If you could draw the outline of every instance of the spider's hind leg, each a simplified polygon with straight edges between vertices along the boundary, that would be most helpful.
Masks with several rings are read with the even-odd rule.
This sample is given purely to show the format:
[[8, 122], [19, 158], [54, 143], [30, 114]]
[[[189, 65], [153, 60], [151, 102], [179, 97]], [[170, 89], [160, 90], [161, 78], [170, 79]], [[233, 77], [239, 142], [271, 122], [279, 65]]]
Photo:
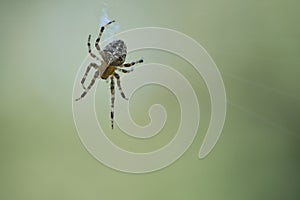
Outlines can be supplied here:
[[130, 67], [134, 65], [139, 63], [143, 63], [143, 59], [142, 58], [139, 60], [134, 62], [128, 63], [123, 64], [122, 67]]
[[122, 89], [121, 84], [120, 78], [119, 74], [115, 73], [113, 74], [115, 78], [116, 76], [117, 81], [117, 85], [119, 90], [122, 97], [123, 98], [127, 100], [128, 100], [125, 95]]
[[97, 40], [96, 38], [95, 46], [98, 51], [100, 54], [101, 55], [102, 55], [101, 50], [99, 45], [100, 39], [102, 35], [102, 33], [103, 33], [105, 28], [112, 23], [116, 21], [115, 20], [111, 20], [113, 21], [110, 21], [106, 24], [100, 28], [100, 30]]
[[91, 47], [91, 42], [90, 44], [91, 35], [89, 35], [87, 44], [88, 48], [88, 51], [92, 58], [94, 58], [98, 60], [100, 60], [99, 56], [98, 58], [93, 52], [92, 54]]

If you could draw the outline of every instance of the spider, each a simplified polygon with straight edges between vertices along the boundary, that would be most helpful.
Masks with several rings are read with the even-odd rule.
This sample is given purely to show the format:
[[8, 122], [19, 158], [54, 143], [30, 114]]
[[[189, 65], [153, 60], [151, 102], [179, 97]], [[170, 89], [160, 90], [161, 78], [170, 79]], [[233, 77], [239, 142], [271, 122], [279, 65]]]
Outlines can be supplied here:
[[[84, 91], [79, 98], [75, 99], [75, 102], [83, 98], [94, 84], [97, 78], [100, 78], [106, 80], [110, 79], [111, 101], [111, 128], [114, 129], [114, 112], [115, 90], [115, 78], [116, 78], [119, 91], [121, 95], [124, 99], [128, 100], [125, 95], [122, 89], [121, 84], [120, 77], [116, 70], [117, 70], [123, 73], [128, 73], [133, 71], [133, 69], [125, 69], [132, 66], [138, 63], [142, 63], [143, 59], [133, 62], [128, 63], [124, 63], [127, 53], [127, 48], [123, 40], [115, 40], [105, 46], [103, 50], [100, 49], [99, 42], [102, 34], [107, 26], [116, 21], [112, 20], [100, 28], [100, 30], [97, 40], [96, 38], [95, 46], [100, 55], [102, 59], [100, 65], [96, 64], [95, 62], [91, 62], [88, 66], [84, 75], [81, 81], [81, 84], [84, 90]], [[85, 87], [84, 83], [89, 72], [92, 67], [96, 70], [94, 74], [93, 78], [87, 88]], [[97, 60], [101, 59], [91, 51], [91, 42], [90, 44], [91, 35], [89, 35], [87, 44], [89, 53], [91, 57]]]

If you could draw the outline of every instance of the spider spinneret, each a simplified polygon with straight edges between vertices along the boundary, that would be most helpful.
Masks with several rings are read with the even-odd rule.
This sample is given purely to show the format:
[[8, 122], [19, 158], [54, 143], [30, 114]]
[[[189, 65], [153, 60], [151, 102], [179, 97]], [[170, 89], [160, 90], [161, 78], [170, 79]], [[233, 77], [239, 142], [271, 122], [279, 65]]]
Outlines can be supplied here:
[[[128, 73], [134, 71], [130, 67], [138, 63], [142, 63], [143, 59], [133, 62], [128, 63], [124, 63], [126, 58], [127, 52], [127, 48], [125, 43], [121, 40], [117, 40], [113, 41], [104, 47], [102, 51], [99, 45], [100, 39], [105, 28], [116, 20], [112, 20], [105, 25], [100, 28], [100, 30], [97, 40], [96, 38], [95, 46], [102, 59], [102, 60], [91, 51], [91, 45], [90, 43], [91, 35], [89, 35], [88, 40], [87, 47], [88, 45], [88, 51], [91, 57], [97, 60], [101, 60], [101, 64], [100, 65], [94, 62], [90, 63], [87, 68], [85, 73], [81, 81], [81, 84], [84, 90], [84, 91], [79, 98], [75, 99], [75, 102], [83, 98], [91, 88], [94, 84], [97, 78], [100, 78], [106, 80], [110, 78], [111, 102], [111, 126], [113, 130], [114, 124], [114, 112], [115, 90], [115, 78], [117, 81], [117, 85], [119, 90], [122, 97], [127, 100], [127, 99], [122, 89], [121, 84], [120, 75], [115, 71], [117, 70], [123, 73]], [[89, 72], [93, 68], [96, 70], [94, 74], [93, 78], [88, 86], [89, 87], [85, 87], [84, 83]]]

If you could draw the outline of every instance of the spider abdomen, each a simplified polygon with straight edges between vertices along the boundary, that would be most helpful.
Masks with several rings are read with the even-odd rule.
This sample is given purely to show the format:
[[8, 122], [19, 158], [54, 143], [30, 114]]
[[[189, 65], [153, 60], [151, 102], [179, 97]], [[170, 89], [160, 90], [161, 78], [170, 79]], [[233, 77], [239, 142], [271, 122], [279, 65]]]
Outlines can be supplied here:
[[123, 40], [116, 40], [114, 41], [113, 41], [104, 47], [103, 51], [104, 55], [103, 58], [105, 62], [109, 65], [118, 66], [122, 65], [125, 61], [127, 52], [127, 48]]

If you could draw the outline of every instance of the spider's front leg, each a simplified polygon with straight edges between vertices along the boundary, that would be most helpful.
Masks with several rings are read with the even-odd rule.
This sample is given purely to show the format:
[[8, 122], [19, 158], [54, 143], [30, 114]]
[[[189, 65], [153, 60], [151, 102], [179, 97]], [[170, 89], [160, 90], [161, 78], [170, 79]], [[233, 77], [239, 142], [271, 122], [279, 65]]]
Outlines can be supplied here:
[[97, 70], [94, 75], [94, 76], [86, 90], [83, 92], [79, 98], [75, 99], [75, 101], [77, 101], [83, 98], [94, 84], [96, 80], [99, 76], [100, 72], [99, 74], [99, 70]]
[[119, 90], [122, 97], [123, 98], [127, 100], [128, 100], [125, 95], [122, 89], [121, 84], [120, 78], [119, 74], [118, 74], [114, 72], [113, 76], [114, 74], [114, 76], [117, 80], [117, 85]]
[[84, 83], [89, 72], [91, 68], [92, 67], [96, 69], [98, 68], [98, 65], [95, 63], [90, 63], [87, 68], [85, 73], [81, 81], [81, 84], [84, 90], [85, 89], [86, 91], [86, 86], [85, 88]]
[[114, 77], [112, 76], [110, 77], [111, 81], [110, 89], [111, 91], [111, 126], [113, 130], [114, 127], [114, 108], [115, 92], [114, 81]]
[[129, 69], [130, 70], [126, 69], [121, 69], [123, 68], [119, 69], [121, 68], [117, 68], [117, 70], [123, 73], [129, 73], [133, 71], [133, 68]]

